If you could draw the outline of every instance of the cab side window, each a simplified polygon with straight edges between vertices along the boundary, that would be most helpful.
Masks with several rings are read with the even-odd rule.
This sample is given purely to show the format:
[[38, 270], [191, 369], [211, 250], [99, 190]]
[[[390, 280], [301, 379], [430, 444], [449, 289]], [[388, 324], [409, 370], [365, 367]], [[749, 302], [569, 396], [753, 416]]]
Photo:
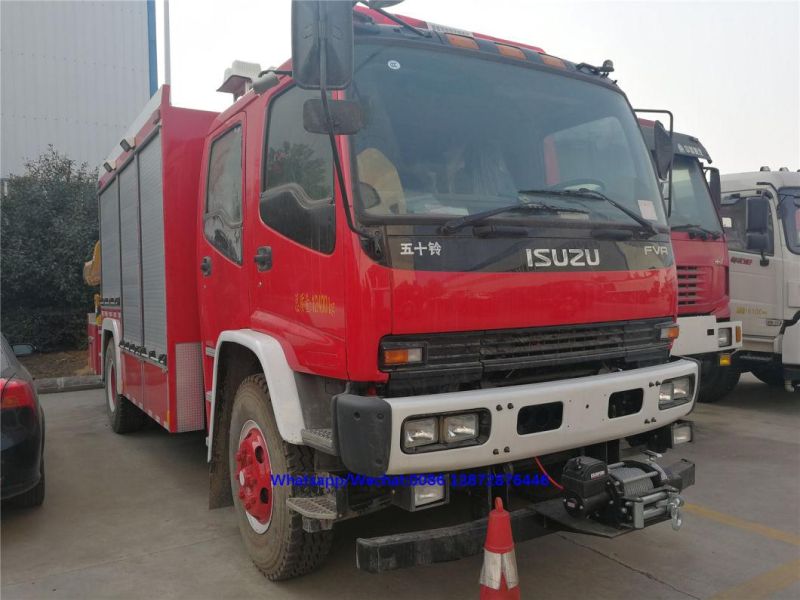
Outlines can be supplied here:
[[[748, 249], [746, 244], [747, 236], [747, 197], [730, 196], [723, 198], [720, 215], [729, 250], [757, 254], [761, 252]], [[770, 206], [770, 216], [768, 220], [768, 241], [767, 254], [774, 254], [774, 238], [772, 220], [772, 210]]]
[[273, 100], [269, 110], [260, 212], [261, 219], [268, 226], [283, 235], [314, 250], [328, 254], [332, 253], [335, 245], [335, 211], [333, 191], [333, 164], [330, 143], [327, 136], [307, 132], [303, 126], [303, 105], [306, 100], [319, 97], [316, 92], [303, 90], [294, 87]]
[[238, 125], [216, 139], [212, 144], [209, 157], [208, 175], [204, 224], [204, 233], [209, 242], [224, 255], [241, 265], [242, 257], [242, 127]]

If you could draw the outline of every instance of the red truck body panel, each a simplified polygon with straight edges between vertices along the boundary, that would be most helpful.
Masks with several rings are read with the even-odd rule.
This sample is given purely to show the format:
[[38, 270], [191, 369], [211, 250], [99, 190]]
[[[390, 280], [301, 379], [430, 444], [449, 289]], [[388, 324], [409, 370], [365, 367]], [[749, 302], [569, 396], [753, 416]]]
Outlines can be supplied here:
[[728, 282], [729, 259], [726, 242], [722, 239], [701, 241], [691, 239], [686, 232], [672, 231], [671, 238], [676, 260], [678, 280], [678, 316], [705, 315], [713, 315], [720, 319], [726, 319], [730, 317]]
[[[123, 344], [121, 348], [122, 393], [168, 430], [173, 432], [204, 428], [200, 339], [199, 305], [197, 299], [195, 252], [196, 236], [194, 225], [198, 207], [197, 199], [202, 151], [207, 130], [216, 113], [171, 106], [169, 85], [161, 89], [160, 103], [135, 135], [135, 147], [116, 158], [113, 172], [104, 174], [99, 183], [101, 193], [127, 168], [138, 168], [138, 155], [150, 144], [160, 144], [163, 233], [163, 261], [166, 352], [164, 362]], [[118, 320], [123, 342], [127, 339], [120, 308], [103, 306], [102, 316]], [[140, 190], [145, 186], [139, 182]]]

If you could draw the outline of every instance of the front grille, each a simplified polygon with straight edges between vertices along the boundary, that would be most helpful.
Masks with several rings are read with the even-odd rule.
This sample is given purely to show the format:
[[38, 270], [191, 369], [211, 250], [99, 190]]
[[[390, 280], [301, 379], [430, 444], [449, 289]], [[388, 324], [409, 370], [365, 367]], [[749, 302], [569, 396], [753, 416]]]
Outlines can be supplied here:
[[389, 370], [394, 380], [419, 378], [426, 375], [447, 377], [448, 382], [480, 380], [500, 385], [513, 383], [505, 380], [511, 377], [518, 383], [519, 372], [537, 372], [537, 380], [560, 378], [568, 370], [576, 376], [590, 374], [613, 362], [615, 367], [625, 368], [627, 364], [666, 359], [669, 351], [669, 343], [661, 339], [660, 329], [669, 319], [655, 319], [607, 323], [445, 334], [390, 336], [383, 339], [384, 343], [425, 346], [425, 365], [401, 367]]
[[677, 266], [678, 288], [678, 296], [679, 308], [687, 307], [691, 307], [702, 301], [702, 299], [707, 292], [710, 273], [710, 267], [686, 266], [681, 266]]

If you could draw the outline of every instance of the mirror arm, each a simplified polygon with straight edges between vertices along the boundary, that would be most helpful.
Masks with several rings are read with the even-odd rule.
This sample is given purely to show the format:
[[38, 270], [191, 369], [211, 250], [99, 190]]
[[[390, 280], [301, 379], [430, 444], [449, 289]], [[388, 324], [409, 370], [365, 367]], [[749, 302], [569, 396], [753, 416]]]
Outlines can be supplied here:
[[321, 100], [337, 178], [342, 199], [345, 216], [349, 229], [355, 233], [372, 246], [373, 253], [378, 258], [382, 257], [383, 253], [380, 241], [380, 235], [377, 231], [373, 234], [355, 224], [353, 220], [345, 184], [344, 176], [335, 136], [333, 123], [328, 102], [326, 81], [327, 77], [326, 67], [327, 61], [326, 45], [323, 38], [327, 35], [326, 23], [320, 22], [320, 31], [323, 32], [320, 47], [320, 86]]

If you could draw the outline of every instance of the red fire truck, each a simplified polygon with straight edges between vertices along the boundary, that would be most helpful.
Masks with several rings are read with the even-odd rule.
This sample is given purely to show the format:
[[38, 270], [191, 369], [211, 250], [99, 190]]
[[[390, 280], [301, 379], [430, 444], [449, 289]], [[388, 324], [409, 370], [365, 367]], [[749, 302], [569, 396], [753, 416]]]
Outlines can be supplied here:
[[[148, 416], [170, 432], [207, 430], [211, 507], [234, 505], [245, 546], [256, 565], [272, 580], [302, 575], [325, 559], [334, 523], [394, 505], [412, 512], [462, 500], [466, 495], [484, 516], [493, 497], [524, 490], [542, 502], [513, 511], [517, 541], [563, 528], [610, 536], [670, 519], [679, 526], [680, 490], [694, 482], [694, 465], [685, 460], [663, 469], [651, 457], [691, 438], [691, 424], [682, 420], [695, 406], [698, 363], [669, 356], [677, 332], [677, 280], [668, 227], [652, 162], [627, 98], [608, 77], [612, 64], [571, 63], [534, 47], [391, 14], [377, 5], [352, 11], [344, 1], [293, 3], [293, 61], [273, 70], [236, 62], [223, 85], [237, 100], [220, 114], [172, 106], [167, 85], [154, 96], [106, 166], [99, 187], [102, 258], [102, 349], [108, 413], [114, 432], [135, 432]], [[459, 526], [358, 541], [357, 565], [372, 572], [456, 558], [480, 551], [486, 521], [479, 519]], [[663, 176], [672, 156], [668, 136], [659, 124], [656, 163]], [[629, 458], [636, 450], [650, 453], [650, 458]]]
[[[720, 171], [710, 166], [711, 157], [698, 138], [675, 132], [673, 136], [674, 158], [670, 181], [664, 182], [669, 188], [668, 217], [678, 276], [678, 322], [681, 334], [671, 350], [674, 355], [694, 357], [702, 364], [698, 401], [712, 402], [720, 399], [732, 390], [739, 380], [739, 371], [733, 366], [734, 354], [742, 345], [742, 322], [730, 320], [729, 293], [729, 261], [728, 252], [718, 211], [721, 203]], [[645, 139], [652, 150], [654, 121], [639, 119]]]

